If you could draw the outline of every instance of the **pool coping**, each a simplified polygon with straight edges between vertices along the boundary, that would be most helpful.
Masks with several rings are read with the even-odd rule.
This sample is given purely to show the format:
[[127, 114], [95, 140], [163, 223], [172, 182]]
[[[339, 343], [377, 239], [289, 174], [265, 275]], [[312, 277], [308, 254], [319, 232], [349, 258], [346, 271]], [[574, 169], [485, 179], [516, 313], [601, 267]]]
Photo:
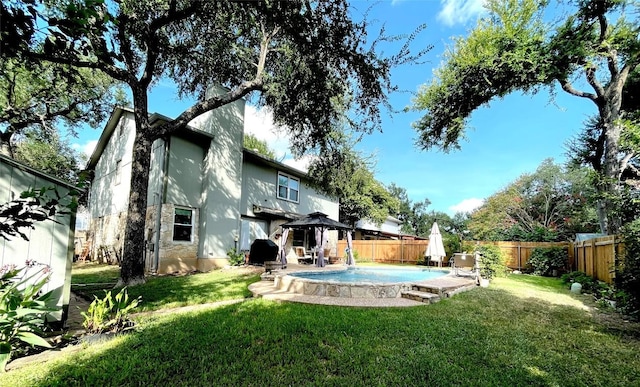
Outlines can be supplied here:
[[[331, 271], [346, 270], [346, 266], [339, 264], [320, 268], [303, 265], [288, 265], [286, 269], [275, 270], [271, 273], [266, 273], [262, 275], [263, 280], [250, 285], [249, 289], [255, 296], [271, 300], [318, 304], [342, 306], [379, 307], [406, 307], [426, 305], [425, 302], [416, 301], [399, 296], [382, 298], [368, 297], [343, 297], [339, 294], [329, 295], [302, 294], [298, 292], [293, 292], [289, 289], [282, 289], [278, 281], [293, 272]], [[456, 276], [452, 273], [442, 277], [421, 281], [411, 281], [406, 283], [426, 285], [437, 288], [440, 294], [446, 293], [447, 297], [476, 287], [475, 280], [468, 278]], [[439, 270], [444, 268], [433, 268]]]

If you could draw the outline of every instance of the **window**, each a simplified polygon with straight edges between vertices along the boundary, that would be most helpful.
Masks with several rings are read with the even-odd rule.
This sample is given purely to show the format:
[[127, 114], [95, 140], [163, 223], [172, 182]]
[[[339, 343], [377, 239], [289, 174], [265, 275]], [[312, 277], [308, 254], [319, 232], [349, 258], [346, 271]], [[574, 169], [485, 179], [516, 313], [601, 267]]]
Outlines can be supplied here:
[[299, 201], [299, 192], [300, 182], [297, 178], [287, 175], [283, 173], [278, 173], [278, 185], [277, 198], [297, 202]]
[[173, 237], [173, 241], [185, 241], [190, 242], [192, 241], [193, 225], [193, 210], [185, 208], [175, 208], [174, 216]]
[[121, 183], [122, 171], [122, 160], [120, 159], [121, 160], [117, 160], [116, 164], [115, 179], [115, 185], [119, 185]]

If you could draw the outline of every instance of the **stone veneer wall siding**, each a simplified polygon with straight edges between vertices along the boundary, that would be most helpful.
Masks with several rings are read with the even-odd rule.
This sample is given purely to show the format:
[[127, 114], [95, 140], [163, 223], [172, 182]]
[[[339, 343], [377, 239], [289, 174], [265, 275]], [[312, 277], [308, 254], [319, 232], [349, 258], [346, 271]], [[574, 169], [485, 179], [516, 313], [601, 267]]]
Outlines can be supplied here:
[[[160, 228], [159, 259], [158, 273], [164, 274], [166, 273], [195, 271], [199, 269], [197, 260], [199, 236], [198, 226], [200, 213], [198, 208], [194, 209], [193, 230], [193, 240], [190, 242], [179, 242], [173, 241], [174, 204], [165, 202], [162, 206], [161, 224]], [[154, 229], [155, 225], [155, 220], [154, 218], [148, 228]], [[153, 259], [153, 255], [150, 255], [150, 259]]]

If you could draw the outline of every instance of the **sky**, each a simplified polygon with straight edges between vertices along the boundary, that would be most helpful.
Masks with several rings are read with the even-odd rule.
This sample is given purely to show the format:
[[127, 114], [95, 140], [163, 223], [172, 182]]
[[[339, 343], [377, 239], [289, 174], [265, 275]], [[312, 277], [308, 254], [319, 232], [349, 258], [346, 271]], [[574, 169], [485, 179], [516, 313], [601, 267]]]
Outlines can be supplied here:
[[[374, 154], [377, 161], [374, 172], [377, 179], [387, 186], [392, 183], [407, 190], [410, 201], [420, 202], [427, 198], [432, 204], [427, 209], [452, 214], [474, 210], [483, 200], [505, 187], [524, 173], [532, 173], [546, 158], [553, 158], [558, 164], [565, 161], [565, 143], [578, 134], [587, 118], [596, 113], [595, 104], [559, 91], [553, 101], [545, 90], [534, 96], [517, 93], [492, 101], [490, 105], [476, 110], [470, 118], [466, 139], [461, 142], [461, 150], [444, 153], [436, 149], [424, 151], [414, 146], [418, 134], [411, 126], [425, 113], [417, 111], [394, 113], [383, 113], [383, 130], [363, 137], [357, 148], [365, 154]], [[465, 37], [483, 14], [482, 0], [384, 0], [377, 3], [366, 0], [354, 0], [352, 4], [355, 18], [373, 4], [369, 18], [375, 28], [384, 26], [388, 35], [409, 34], [423, 23], [427, 26], [411, 44], [412, 51], [418, 51], [428, 46], [433, 46], [424, 59], [426, 63], [403, 66], [392, 70], [392, 80], [401, 91], [390, 96], [390, 102], [394, 109], [399, 111], [412, 104], [412, 98], [422, 85], [431, 82], [434, 69], [441, 65], [444, 49], [452, 46], [452, 37]], [[284, 162], [298, 168], [303, 168], [307, 160], [292, 160], [288, 148], [288, 139], [271, 124], [268, 112], [258, 111], [252, 106], [247, 106], [245, 117], [245, 131], [267, 141], [269, 145]], [[167, 82], [161, 82], [150, 92], [149, 111], [175, 117], [190, 105], [190, 101], [177, 101], [174, 86]], [[74, 147], [90, 154], [100, 135], [100, 130], [85, 129], [80, 134]], [[392, 54], [403, 42], [380, 47], [387, 54]]]

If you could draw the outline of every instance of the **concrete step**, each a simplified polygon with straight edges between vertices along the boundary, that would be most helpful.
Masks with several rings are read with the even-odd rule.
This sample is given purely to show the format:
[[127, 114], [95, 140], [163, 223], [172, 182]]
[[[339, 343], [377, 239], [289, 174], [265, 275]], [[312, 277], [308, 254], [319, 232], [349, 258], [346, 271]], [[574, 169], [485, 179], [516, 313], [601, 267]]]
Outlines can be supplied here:
[[426, 292], [414, 290], [410, 290], [401, 292], [401, 297], [404, 298], [429, 304], [437, 302], [440, 300], [440, 295], [429, 292]]
[[419, 284], [412, 284], [412, 290], [420, 292], [431, 293], [438, 295], [440, 294], [440, 289], [441, 288], [432, 286]]

